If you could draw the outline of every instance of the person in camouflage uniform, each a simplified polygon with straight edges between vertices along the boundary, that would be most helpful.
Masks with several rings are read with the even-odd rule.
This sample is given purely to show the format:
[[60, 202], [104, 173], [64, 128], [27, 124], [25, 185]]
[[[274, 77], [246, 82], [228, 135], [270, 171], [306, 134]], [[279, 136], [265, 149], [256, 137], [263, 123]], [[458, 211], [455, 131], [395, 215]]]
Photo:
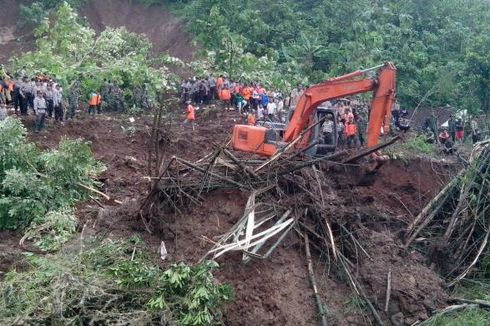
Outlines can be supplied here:
[[149, 109], [150, 105], [148, 88], [146, 83], [144, 83], [143, 86], [136, 86], [133, 90], [133, 96], [134, 104], [136, 107], [144, 110]]
[[102, 103], [104, 111], [113, 111], [114, 109], [114, 95], [113, 93], [114, 87], [113, 83], [109, 80], [110, 81], [105, 81], [104, 87], [102, 88], [101, 95], [104, 100], [103, 105]]
[[79, 100], [82, 94], [81, 93], [81, 85], [79, 80], [76, 80], [71, 86], [69, 90], [68, 97], [68, 104], [69, 108], [68, 113], [67, 115], [68, 119], [74, 119], [75, 117], [75, 113], [78, 108], [79, 102]]
[[118, 112], [122, 112], [125, 110], [124, 101], [124, 94], [122, 90], [118, 85], [114, 85], [113, 93], [114, 101], [114, 106], [116, 111]]

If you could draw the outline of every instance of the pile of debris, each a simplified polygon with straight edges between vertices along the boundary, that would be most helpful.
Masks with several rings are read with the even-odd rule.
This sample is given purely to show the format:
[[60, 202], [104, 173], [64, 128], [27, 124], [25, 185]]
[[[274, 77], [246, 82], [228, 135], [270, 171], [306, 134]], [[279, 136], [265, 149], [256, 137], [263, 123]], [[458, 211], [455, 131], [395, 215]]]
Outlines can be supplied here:
[[[178, 157], [173, 157], [164, 165], [159, 176], [154, 180], [151, 190], [140, 206], [139, 215], [149, 233], [161, 228], [166, 222], [162, 217], [178, 212], [189, 205], [201, 205], [207, 192], [219, 189], [237, 189], [250, 194], [243, 215], [228, 232], [215, 239], [202, 238], [213, 246], [202, 259], [209, 258], [216, 259], [234, 251], [241, 251], [245, 263], [252, 259], [267, 259], [286, 236], [293, 232], [303, 239], [312, 284], [322, 323], [326, 324], [326, 308], [317, 289], [310, 247], [327, 259], [328, 269], [334, 269], [344, 276], [356, 296], [361, 298], [376, 324], [384, 324], [387, 320], [396, 323], [397, 317], [404, 324], [402, 311], [417, 316], [414, 321], [428, 318], [432, 312], [441, 307], [447, 297], [444, 293], [442, 281], [428, 267], [417, 271], [419, 278], [417, 286], [409, 282], [412, 271], [409, 266], [412, 261], [420, 264], [423, 259], [416, 255], [403, 259], [403, 245], [381, 239], [380, 247], [372, 247], [369, 241], [380, 236], [375, 232], [364, 228], [358, 216], [347, 217], [348, 213], [336, 217], [331, 205], [339, 200], [335, 190], [331, 188], [331, 170], [350, 168], [370, 154], [393, 143], [396, 138], [377, 147], [356, 152], [342, 151], [326, 157], [297, 160], [300, 153], [291, 152], [289, 147], [265, 161], [240, 158], [226, 148], [228, 144], [217, 146], [216, 150], [194, 163]], [[379, 269], [375, 256], [380, 250], [388, 250], [392, 252], [389, 264], [394, 267], [381, 275], [367, 275], [362, 268]], [[415, 231], [407, 234], [407, 244], [415, 240], [419, 243], [420, 223], [424, 218], [419, 218], [409, 227]], [[392, 273], [398, 280], [407, 276], [407, 282], [401, 282], [392, 290]], [[385, 291], [379, 292], [380, 282]], [[367, 173], [373, 173], [372, 167]]]
[[427, 251], [432, 258], [436, 262], [445, 278], [450, 279], [449, 286], [454, 285], [466, 276], [479, 261], [480, 257], [485, 251], [490, 235], [490, 140], [476, 144], [473, 150], [465, 168], [428, 204], [414, 220], [406, 232], [406, 247], [412, 245], [419, 250]]

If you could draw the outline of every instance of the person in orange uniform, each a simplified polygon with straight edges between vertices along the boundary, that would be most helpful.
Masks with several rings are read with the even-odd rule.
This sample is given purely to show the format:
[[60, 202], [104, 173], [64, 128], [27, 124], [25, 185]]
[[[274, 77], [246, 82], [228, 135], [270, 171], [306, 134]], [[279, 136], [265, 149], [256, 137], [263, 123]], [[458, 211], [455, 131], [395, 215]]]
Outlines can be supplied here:
[[99, 114], [101, 113], [100, 109], [102, 101], [101, 95], [99, 93], [93, 92], [90, 94], [90, 98], [88, 104], [89, 104], [89, 108], [88, 113], [94, 116], [95, 116], [96, 111], [97, 109], [97, 114]]
[[220, 100], [224, 102], [225, 106], [225, 110], [228, 110], [231, 106], [231, 94], [230, 90], [226, 87], [222, 89], [220, 96]]
[[357, 126], [353, 118], [349, 118], [345, 125], [345, 132], [347, 143], [348, 148], [352, 148], [356, 147], [357, 141]]
[[184, 121], [182, 125], [186, 125], [184, 124], [190, 123], [194, 132], [195, 128], [195, 123], [194, 125], [195, 117], [195, 108], [192, 106], [191, 101], [187, 101], [186, 104], [187, 104], [186, 113], [186, 118]]
[[224, 77], [225, 76], [221, 75], [217, 78], [216, 85], [216, 90], [218, 97], [220, 96], [224, 81]]
[[250, 103], [252, 96], [252, 90], [249, 86], [245, 86], [242, 90], [242, 96], [244, 100], [248, 103], [248, 107], [251, 108]]

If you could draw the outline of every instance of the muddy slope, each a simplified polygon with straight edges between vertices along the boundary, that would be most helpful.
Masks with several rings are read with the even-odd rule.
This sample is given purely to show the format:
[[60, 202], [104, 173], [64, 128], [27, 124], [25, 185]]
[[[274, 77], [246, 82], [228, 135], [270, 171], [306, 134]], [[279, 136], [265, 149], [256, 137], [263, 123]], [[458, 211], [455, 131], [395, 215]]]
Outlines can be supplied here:
[[[197, 49], [192, 45], [190, 36], [185, 33], [183, 23], [173, 16], [163, 8], [155, 6], [147, 7], [140, 4], [136, 1], [128, 0], [90, 0], [86, 6], [81, 9], [81, 16], [86, 18], [92, 27], [99, 31], [107, 26], [116, 27], [125, 26], [129, 31], [145, 35], [152, 42], [154, 53], [167, 52], [171, 55], [186, 61], [191, 60]], [[34, 40], [32, 28], [20, 28], [17, 23], [21, 20], [19, 5], [33, 2], [28, 0], [2, 0], [0, 14], [0, 63], [6, 63], [10, 57], [34, 49]]]
[[[435, 309], [444, 305], [447, 297], [439, 277], [424, 256], [415, 252], [408, 252], [402, 248], [401, 235], [406, 226], [451, 176], [455, 170], [451, 166], [422, 160], [392, 161], [382, 166], [374, 176], [367, 176], [355, 167], [330, 171], [328, 175], [331, 192], [329, 213], [335, 221], [343, 221], [352, 228], [371, 258], [353, 252], [348, 256], [356, 266], [355, 273], [365, 286], [366, 292], [378, 311], [383, 311], [387, 272], [392, 270], [392, 291], [390, 309], [382, 317], [387, 324], [404, 325], [426, 317]], [[148, 245], [148, 253], [158, 259], [157, 250], [161, 241], [165, 241], [170, 257], [164, 264], [176, 261], [196, 262], [212, 247], [202, 236], [211, 239], [226, 232], [241, 217], [248, 194], [233, 190], [218, 190], [205, 195], [202, 206], [188, 206], [180, 214], [160, 216], [163, 227], [151, 235], [146, 232], [138, 215], [138, 203], [148, 189], [146, 161], [150, 119], [136, 118], [137, 133], [129, 134], [124, 131], [130, 124], [127, 116], [102, 116], [94, 119], [85, 117], [58, 127], [50, 122], [47, 131], [30, 137], [42, 147], [53, 148], [64, 135], [70, 138], [82, 137], [90, 141], [96, 158], [104, 162], [108, 169], [101, 179], [104, 183], [104, 192], [124, 203], [120, 206], [114, 205], [101, 208], [93, 201], [79, 205], [78, 213], [81, 223], [87, 225], [86, 232], [112, 238], [127, 238], [134, 234], [141, 236]], [[216, 273], [217, 278], [232, 285], [235, 292], [235, 301], [224, 309], [224, 325], [317, 325], [318, 314], [308, 276], [303, 241], [292, 232], [268, 260], [257, 260], [243, 265], [240, 254], [231, 254], [219, 259], [221, 267]], [[211, 121], [205, 121], [199, 111], [196, 133], [174, 125], [160, 144], [169, 157], [174, 154], [194, 161], [212, 151], [213, 143], [222, 143], [228, 139], [237, 114], [230, 112], [218, 112]], [[355, 298], [342, 275], [329, 268], [325, 258], [321, 253], [313, 251], [318, 285], [323, 301], [327, 305], [329, 325], [365, 325], [370, 323], [370, 315]], [[20, 257], [10, 254], [0, 258], [0, 265], [4, 271]], [[3, 233], [5, 247], [14, 247], [18, 241], [15, 234]], [[31, 115], [24, 121], [30, 129], [34, 120]], [[177, 111], [175, 119], [180, 119]]]

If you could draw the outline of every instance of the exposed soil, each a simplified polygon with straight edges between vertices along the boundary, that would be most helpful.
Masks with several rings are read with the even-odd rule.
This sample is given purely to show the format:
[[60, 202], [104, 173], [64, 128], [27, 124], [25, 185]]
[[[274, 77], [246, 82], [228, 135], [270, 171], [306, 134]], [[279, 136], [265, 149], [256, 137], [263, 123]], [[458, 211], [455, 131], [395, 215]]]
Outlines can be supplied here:
[[[357, 275], [363, 283], [370, 299], [379, 311], [383, 310], [388, 270], [392, 270], [392, 287], [391, 302], [388, 313], [382, 316], [389, 324], [408, 324], [425, 317], [434, 309], [444, 304], [446, 297], [440, 277], [427, 266], [426, 258], [419, 253], [406, 251], [401, 246], [401, 232], [450, 177], [455, 170], [455, 166], [416, 159], [408, 162], [394, 161], [386, 163], [373, 175], [367, 175], [358, 166], [329, 171], [332, 191], [331, 213], [334, 219], [343, 219], [358, 226], [356, 235], [373, 260], [359, 254]], [[103, 191], [115, 199], [122, 201], [122, 205], [109, 204], [101, 209], [93, 200], [79, 205], [77, 214], [89, 233], [114, 238], [126, 238], [137, 233], [145, 240], [149, 251], [158, 260], [157, 251], [161, 241], [165, 242], [170, 255], [169, 261], [184, 261], [197, 262], [211, 247], [202, 237], [212, 238], [226, 232], [241, 217], [248, 194], [233, 190], [218, 190], [205, 195], [204, 205], [186, 207], [182, 214], [161, 216], [166, 226], [156, 234], [148, 235], [138, 216], [138, 203], [148, 190], [146, 163], [150, 124], [149, 118], [136, 117], [136, 123], [129, 122], [128, 116], [99, 116], [94, 119], [83, 115], [80, 119], [68, 122], [63, 126], [50, 122], [46, 131], [39, 134], [30, 134], [30, 138], [44, 148], [55, 148], [62, 137], [76, 138], [81, 137], [90, 141], [95, 157], [106, 164], [108, 170], [100, 177], [104, 184]], [[240, 254], [231, 254], [219, 260], [221, 266], [215, 274], [218, 280], [232, 284], [235, 292], [235, 301], [224, 309], [224, 321], [226, 325], [309, 325], [317, 323], [318, 314], [308, 276], [302, 241], [292, 232], [269, 259], [242, 264]], [[223, 143], [229, 138], [237, 113], [212, 111], [198, 111], [198, 123], [196, 132], [180, 128], [180, 122], [173, 125], [160, 144], [168, 159], [172, 154], [194, 161], [212, 151], [213, 143]], [[328, 309], [328, 317], [330, 325], [366, 325], [369, 313], [357, 305], [351, 291], [341, 276], [326, 268], [325, 258], [314, 252], [315, 269], [321, 295]], [[0, 259], [3, 272], [19, 258], [20, 249], [16, 249], [19, 235], [3, 232], [1, 246], [6, 249]], [[24, 120], [27, 127], [32, 128], [33, 120], [32, 115]], [[124, 131], [132, 124], [137, 130], [131, 135]]]
[[[160, 6], [147, 7], [135, 1], [129, 0], [90, 0], [86, 6], [81, 9], [81, 16], [86, 18], [92, 27], [99, 32], [107, 26], [114, 27], [125, 27], [131, 32], [145, 35], [153, 45], [153, 52], [157, 54], [166, 52], [185, 61], [191, 61], [196, 51], [196, 47], [192, 45], [191, 38], [184, 30], [183, 23]], [[10, 57], [34, 49], [35, 41], [32, 28], [27, 27], [21, 28], [18, 24], [21, 20], [19, 4], [30, 4], [33, 0], [2, 0], [0, 14], [0, 63], [6, 63]]]
[[123, 26], [132, 32], [145, 35], [150, 40], [153, 45], [153, 52], [158, 53], [167, 52], [171, 55], [186, 61], [190, 61], [193, 57], [196, 49], [191, 43], [191, 37], [185, 32], [183, 23], [167, 11], [158, 6], [153, 6], [149, 7], [132, 0], [91, 0], [87, 6], [82, 9], [82, 15], [86, 17], [92, 27], [99, 31], [103, 30], [106, 26], [115, 27], [119, 27]]
[[[329, 213], [334, 221], [345, 221], [356, 228], [355, 235], [369, 255], [350, 253], [349, 257], [356, 265], [356, 275], [365, 287], [368, 296], [379, 312], [384, 310], [387, 273], [391, 270], [392, 276], [391, 302], [387, 313], [381, 316], [388, 324], [399, 325], [410, 324], [429, 315], [433, 310], [442, 306], [447, 298], [440, 278], [422, 253], [408, 251], [402, 248], [403, 231], [423, 207], [454, 174], [457, 166], [421, 159], [387, 162], [375, 173], [368, 174], [362, 167], [339, 167], [328, 171], [329, 189]], [[152, 120], [138, 116], [133, 124], [126, 115], [89, 117], [82, 114], [80, 118], [62, 126], [50, 122], [45, 132], [28, 136], [42, 148], [56, 148], [61, 137], [76, 138], [80, 137], [90, 141], [95, 157], [107, 166], [107, 171], [99, 178], [104, 184], [102, 191], [123, 204], [89, 201], [78, 205], [77, 214], [87, 233], [112, 238], [125, 238], [137, 234], [146, 241], [149, 253], [158, 261], [157, 250], [161, 241], [165, 241], [170, 257], [164, 264], [175, 261], [197, 262], [210, 248], [209, 242], [203, 240], [203, 236], [211, 239], [226, 232], [241, 217], [248, 194], [233, 190], [218, 190], [205, 195], [203, 205], [184, 208], [182, 214], [160, 216], [164, 227], [153, 234], [147, 233], [138, 215], [139, 203], [148, 191], [147, 152]], [[230, 254], [220, 259], [216, 276], [220, 281], [231, 283], [235, 292], [235, 300], [224, 309], [224, 325], [310, 325], [318, 323], [318, 314], [308, 276], [302, 240], [292, 232], [268, 260], [253, 260], [244, 265], [239, 254]], [[155, 52], [167, 51], [173, 55], [189, 61], [195, 51], [182, 27], [182, 23], [160, 8], [148, 8], [127, 0], [92, 0], [82, 12], [90, 23], [99, 31], [106, 26], [125, 26], [131, 31], [145, 34], [154, 45]], [[197, 131], [179, 127], [183, 115], [175, 113], [175, 125], [167, 127], [160, 144], [168, 160], [173, 154], [194, 161], [212, 151], [214, 144], [223, 144], [229, 139], [232, 127], [236, 121], [236, 112], [198, 111]], [[329, 325], [369, 325], [369, 313], [358, 304], [343, 276], [328, 268], [324, 257], [314, 251], [315, 271], [321, 296], [327, 307]], [[33, 48], [32, 31], [15, 28], [19, 15], [17, 1], [5, 0], [0, 13], [0, 63], [14, 54]], [[11, 232], [0, 232], [0, 272], [22, 267], [19, 263], [22, 251], [18, 246], [19, 234]], [[32, 130], [33, 116], [23, 119], [26, 126]]]

